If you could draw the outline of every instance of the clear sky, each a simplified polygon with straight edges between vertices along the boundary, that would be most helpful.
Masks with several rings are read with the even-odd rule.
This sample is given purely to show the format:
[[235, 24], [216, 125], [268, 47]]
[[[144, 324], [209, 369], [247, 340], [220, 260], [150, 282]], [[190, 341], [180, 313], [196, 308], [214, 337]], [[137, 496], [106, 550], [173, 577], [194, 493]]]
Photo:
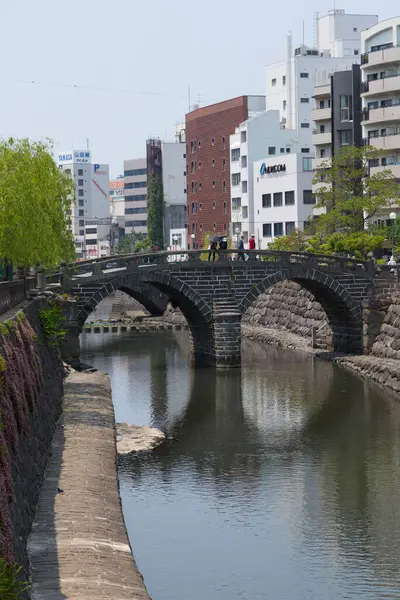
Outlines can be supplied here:
[[[190, 85], [192, 103], [199, 101], [202, 105], [244, 94], [264, 94], [264, 65], [284, 58], [285, 34], [291, 29], [295, 43], [301, 42], [304, 19], [306, 43], [312, 44], [313, 11], [322, 13], [333, 7], [333, 0], [287, 0], [280, 2], [261, 0], [110, 0], [0, 0], [2, 32], [1, 39], [0, 93], [1, 136], [27, 136], [34, 139], [48, 137], [54, 140], [57, 150], [84, 149], [88, 137], [95, 162], [110, 164], [110, 173], [114, 176], [122, 171], [123, 159], [144, 157], [146, 140], [150, 135], [172, 140], [175, 124], [183, 119], [188, 106], [188, 89]], [[336, 8], [343, 8], [349, 13], [379, 14], [380, 20], [400, 14], [399, 1], [389, 0], [381, 3], [371, 0], [336, 0]]]

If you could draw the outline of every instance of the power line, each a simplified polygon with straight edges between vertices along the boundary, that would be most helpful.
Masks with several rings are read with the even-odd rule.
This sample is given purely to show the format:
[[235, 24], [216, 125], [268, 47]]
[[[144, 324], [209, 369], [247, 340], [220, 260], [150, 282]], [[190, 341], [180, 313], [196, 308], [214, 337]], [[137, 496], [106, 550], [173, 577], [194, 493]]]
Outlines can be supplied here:
[[84, 91], [105, 92], [110, 93], [133, 94], [159, 97], [179, 98], [187, 100], [187, 95], [181, 95], [162, 92], [137, 90], [126, 88], [118, 88], [76, 84], [71, 83], [55, 82], [35, 80], [14, 79], [0, 78], [0, 82], [6, 83], [11, 84], [9, 83], [59, 88], [66, 89], [74, 89]]

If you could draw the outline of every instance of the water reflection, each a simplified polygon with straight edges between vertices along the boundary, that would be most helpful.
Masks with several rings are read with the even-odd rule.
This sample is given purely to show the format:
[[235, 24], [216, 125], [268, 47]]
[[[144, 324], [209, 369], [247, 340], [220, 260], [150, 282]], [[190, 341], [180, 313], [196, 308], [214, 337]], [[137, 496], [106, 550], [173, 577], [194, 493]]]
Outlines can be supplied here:
[[185, 339], [153, 334], [146, 336], [84, 339], [85, 360], [110, 373], [118, 420], [161, 425], [174, 439], [152, 453], [120, 460], [121, 491], [127, 526], [136, 557], [153, 600], [308, 599], [398, 599], [400, 595], [398, 568], [400, 548], [400, 519], [398, 501], [400, 490], [400, 407], [388, 393], [332, 365], [303, 356], [245, 342], [243, 369], [221, 372], [210, 369], [190, 370], [185, 352]]

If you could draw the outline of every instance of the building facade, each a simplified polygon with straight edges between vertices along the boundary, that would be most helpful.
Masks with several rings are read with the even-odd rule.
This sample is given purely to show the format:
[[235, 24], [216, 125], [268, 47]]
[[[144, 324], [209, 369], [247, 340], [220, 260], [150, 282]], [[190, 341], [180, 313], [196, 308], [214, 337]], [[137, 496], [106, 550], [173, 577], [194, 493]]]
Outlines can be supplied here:
[[71, 209], [71, 227], [74, 238], [77, 258], [85, 258], [92, 247], [91, 243], [87, 244], [86, 231], [86, 222], [95, 220], [98, 224], [100, 235], [105, 236], [110, 227], [109, 198], [109, 165], [92, 163], [92, 156], [90, 150], [80, 151], [75, 150], [65, 153], [59, 153], [58, 158], [58, 167], [73, 177], [75, 188], [75, 203]]
[[303, 230], [308, 218], [312, 216], [315, 200], [312, 190], [312, 158], [298, 153], [293, 153], [272, 157], [268, 156], [264, 159], [255, 162], [253, 171], [255, 225], [253, 233], [256, 238], [257, 248], [266, 249], [275, 238], [290, 234], [295, 229]]
[[187, 216], [188, 238], [191, 247], [202, 247], [206, 232], [216, 235], [229, 235], [231, 217], [231, 184], [230, 161], [230, 135], [234, 134], [236, 128], [250, 117], [265, 110], [265, 98], [261, 96], [242, 96], [233, 99], [194, 110], [186, 115], [186, 166]]
[[[400, 17], [396, 17], [381, 22], [362, 34], [362, 85], [361, 90], [363, 114], [363, 122], [362, 126], [363, 142], [376, 148], [380, 156], [370, 166], [370, 172], [374, 174], [385, 169], [390, 169], [398, 181], [400, 181]], [[375, 221], [388, 221], [393, 208], [387, 208], [374, 218]]]
[[147, 235], [147, 207], [146, 203], [147, 187], [147, 158], [142, 158], [124, 161], [124, 187], [125, 209], [125, 233], [130, 234], [133, 232], [140, 234]]
[[361, 36], [361, 31], [376, 24], [379, 18], [374, 15], [347, 15], [341, 10], [332, 11], [317, 20], [316, 34], [316, 44], [313, 48], [301, 44], [293, 50], [292, 37], [289, 33], [286, 38], [286, 55], [285, 60], [266, 66], [266, 87], [267, 109], [279, 110], [282, 125], [290, 129], [296, 129], [301, 146], [312, 146], [312, 99], [315, 87], [319, 85], [328, 84], [332, 74], [337, 71], [351, 70], [352, 65], [360, 62]]

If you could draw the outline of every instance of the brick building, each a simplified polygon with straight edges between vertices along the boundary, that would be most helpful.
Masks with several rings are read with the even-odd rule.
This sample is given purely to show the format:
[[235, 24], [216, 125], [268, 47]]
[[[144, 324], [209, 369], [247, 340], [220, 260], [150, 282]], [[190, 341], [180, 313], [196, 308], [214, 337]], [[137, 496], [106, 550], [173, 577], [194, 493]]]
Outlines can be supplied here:
[[[191, 247], [202, 247], [204, 235], [208, 232], [218, 235], [229, 234], [231, 218], [230, 195], [230, 174], [229, 137], [242, 122], [265, 109], [265, 96], [241, 96], [232, 99], [194, 110], [186, 115], [186, 163], [188, 239]], [[195, 234], [194, 243], [191, 239], [191, 234]]]

